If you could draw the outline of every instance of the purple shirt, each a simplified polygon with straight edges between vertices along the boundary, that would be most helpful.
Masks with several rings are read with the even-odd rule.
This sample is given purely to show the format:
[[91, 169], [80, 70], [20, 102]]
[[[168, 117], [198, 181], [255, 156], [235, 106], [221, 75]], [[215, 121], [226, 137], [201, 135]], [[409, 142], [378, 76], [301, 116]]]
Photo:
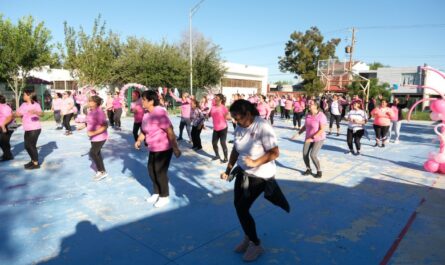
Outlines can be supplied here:
[[122, 108], [121, 98], [119, 96], [118, 98], [114, 98], [112, 103], [113, 109], [118, 109]]
[[[106, 117], [104, 113], [100, 107], [99, 107], [94, 110], [92, 110], [88, 112], [86, 120], [87, 124], [87, 131], [94, 131], [98, 130], [101, 126], [105, 126], [107, 123]], [[91, 142], [100, 142], [108, 139], [108, 135], [107, 130], [106, 128], [105, 131], [101, 133], [94, 136], [90, 137]]]
[[12, 110], [10, 106], [6, 104], [0, 104], [0, 127], [6, 121], [7, 117], [11, 116], [12, 114]]
[[17, 113], [21, 115], [22, 116], [22, 120], [23, 126], [24, 131], [29, 131], [41, 129], [40, 117], [38, 115], [30, 113], [33, 111], [42, 112], [42, 110], [39, 103], [35, 102], [32, 104], [26, 102], [21, 105], [17, 111]]
[[145, 133], [145, 141], [147, 144], [150, 152], [160, 152], [168, 150], [172, 148], [171, 144], [168, 138], [167, 129], [172, 125], [170, 120], [168, 116], [168, 112], [163, 108], [159, 106], [155, 106], [152, 112], [148, 112], [144, 114], [141, 127], [143, 132]]
[[[305, 139], [313, 138], [314, 135], [318, 132], [322, 125], [326, 125], [327, 123], [327, 118], [326, 118], [325, 114], [320, 111], [318, 114], [314, 115], [308, 114], [306, 117], [305, 123], [306, 131], [306, 135]], [[323, 133], [315, 138], [314, 137], [314, 142], [316, 142], [321, 141], [326, 139], [326, 134], [323, 130]]]

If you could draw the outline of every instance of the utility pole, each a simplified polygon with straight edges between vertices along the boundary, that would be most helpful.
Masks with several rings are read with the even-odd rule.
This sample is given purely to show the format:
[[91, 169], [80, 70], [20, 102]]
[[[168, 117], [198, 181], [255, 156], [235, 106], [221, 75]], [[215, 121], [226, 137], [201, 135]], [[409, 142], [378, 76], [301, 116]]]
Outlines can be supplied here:
[[190, 72], [190, 94], [192, 97], [193, 93], [193, 63], [192, 59], [193, 55], [192, 56], [193, 49], [192, 44], [193, 46], [192, 35], [192, 18], [193, 16], [197, 11], [199, 7], [205, 0], [201, 0], [201, 1], [192, 7], [189, 12], [189, 42], [190, 52], [189, 50], [190, 56], [189, 60]]
[[351, 73], [352, 69], [353, 59], [353, 54], [355, 50], [355, 29], [353, 26], [352, 31], [351, 49], [349, 55], [350, 55], [349, 62], [349, 70]]

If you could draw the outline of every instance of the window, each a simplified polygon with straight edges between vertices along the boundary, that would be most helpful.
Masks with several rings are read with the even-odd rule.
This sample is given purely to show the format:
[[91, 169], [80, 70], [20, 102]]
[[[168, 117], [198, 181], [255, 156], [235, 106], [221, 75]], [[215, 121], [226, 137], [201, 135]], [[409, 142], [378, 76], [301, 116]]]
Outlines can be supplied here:
[[223, 87], [233, 87], [250, 88], [254, 88], [261, 89], [262, 85], [262, 82], [260, 81], [253, 80], [233, 79], [227, 78], [223, 78], [221, 82]]
[[409, 85], [418, 85], [419, 83], [419, 74], [415, 73], [405, 73], [407, 74], [402, 74], [402, 78], [401, 82], [402, 86]]

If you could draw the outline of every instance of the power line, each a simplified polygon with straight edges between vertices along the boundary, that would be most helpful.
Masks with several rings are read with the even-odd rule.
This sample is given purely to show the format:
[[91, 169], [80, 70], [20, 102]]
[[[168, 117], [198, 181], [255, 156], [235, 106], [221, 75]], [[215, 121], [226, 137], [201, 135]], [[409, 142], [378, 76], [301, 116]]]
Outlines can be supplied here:
[[373, 26], [369, 26], [355, 27], [361, 30], [376, 29], [405, 29], [424, 28], [445, 28], [445, 24], [417, 24], [413, 25], [387, 25]]

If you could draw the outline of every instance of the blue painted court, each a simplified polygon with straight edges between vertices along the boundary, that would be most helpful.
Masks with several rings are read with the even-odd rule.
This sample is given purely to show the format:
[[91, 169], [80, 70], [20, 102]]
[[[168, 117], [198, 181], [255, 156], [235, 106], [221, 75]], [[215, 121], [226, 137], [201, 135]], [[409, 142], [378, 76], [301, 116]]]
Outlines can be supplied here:
[[[0, 164], [0, 265], [40, 264], [88, 265], [105, 264], [195, 265], [200, 264], [243, 264], [242, 257], [232, 251], [243, 235], [233, 205], [233, 184], [219, 180], [219, 175], [226, 167], [219, 162], [212, 162], [211, 127], [202, 133], [204, 148], [200, 153], [193, 152], [187, 142], [181, 142], [182, 158], [172, 158], [169, 172], [171, 187], [171, 204], [164, 208], [156, 209], [144, 200], [150, 195], [151, 184], [147, 171], [147, 151], [133, 149], [132, 119], [125, 118], [122, 132], [110, 130], [110, 138], [102, 150], [109, 178], [99, 182], [91, 180], [94, 174], [88, 155], [90, 145], [85, 130], [67, 136], [56, 130], [53, 122], [44, 123], [38, 145], [42, 169], [26, 172], [22, 165], [30, 160], [23, 146], [23, 132], [20, 127], [11, 138], [15, 160]], [[266, 251], [255, 264], [445, 264], [445, 181], [443, 176], [424, 171], [422, 165], [429, 152], [439, 149], [430, 123], [414, 122], [402, 124], [401, 144], [388, 144], [386, 148], [370, 147], [373, 142], [363, 139], [362, 156], [344, 155], [347, 149], [344, 123], [339, 137], [329, 136], [321, 152], [323, 179], [317, 179], [300, 175], [305, 168], [302, 159], [302, 139], [295, 141], [289, 140], [294, 132], [289, 124], [278, 119], [276, 127], [280, 148], [277, 178], [291, 205], [291, 214], [286, 213], [261, 197], [252, 208], [260, 238]], [[180, 120], [174, 117], [173, 121], [176, 131]]]

